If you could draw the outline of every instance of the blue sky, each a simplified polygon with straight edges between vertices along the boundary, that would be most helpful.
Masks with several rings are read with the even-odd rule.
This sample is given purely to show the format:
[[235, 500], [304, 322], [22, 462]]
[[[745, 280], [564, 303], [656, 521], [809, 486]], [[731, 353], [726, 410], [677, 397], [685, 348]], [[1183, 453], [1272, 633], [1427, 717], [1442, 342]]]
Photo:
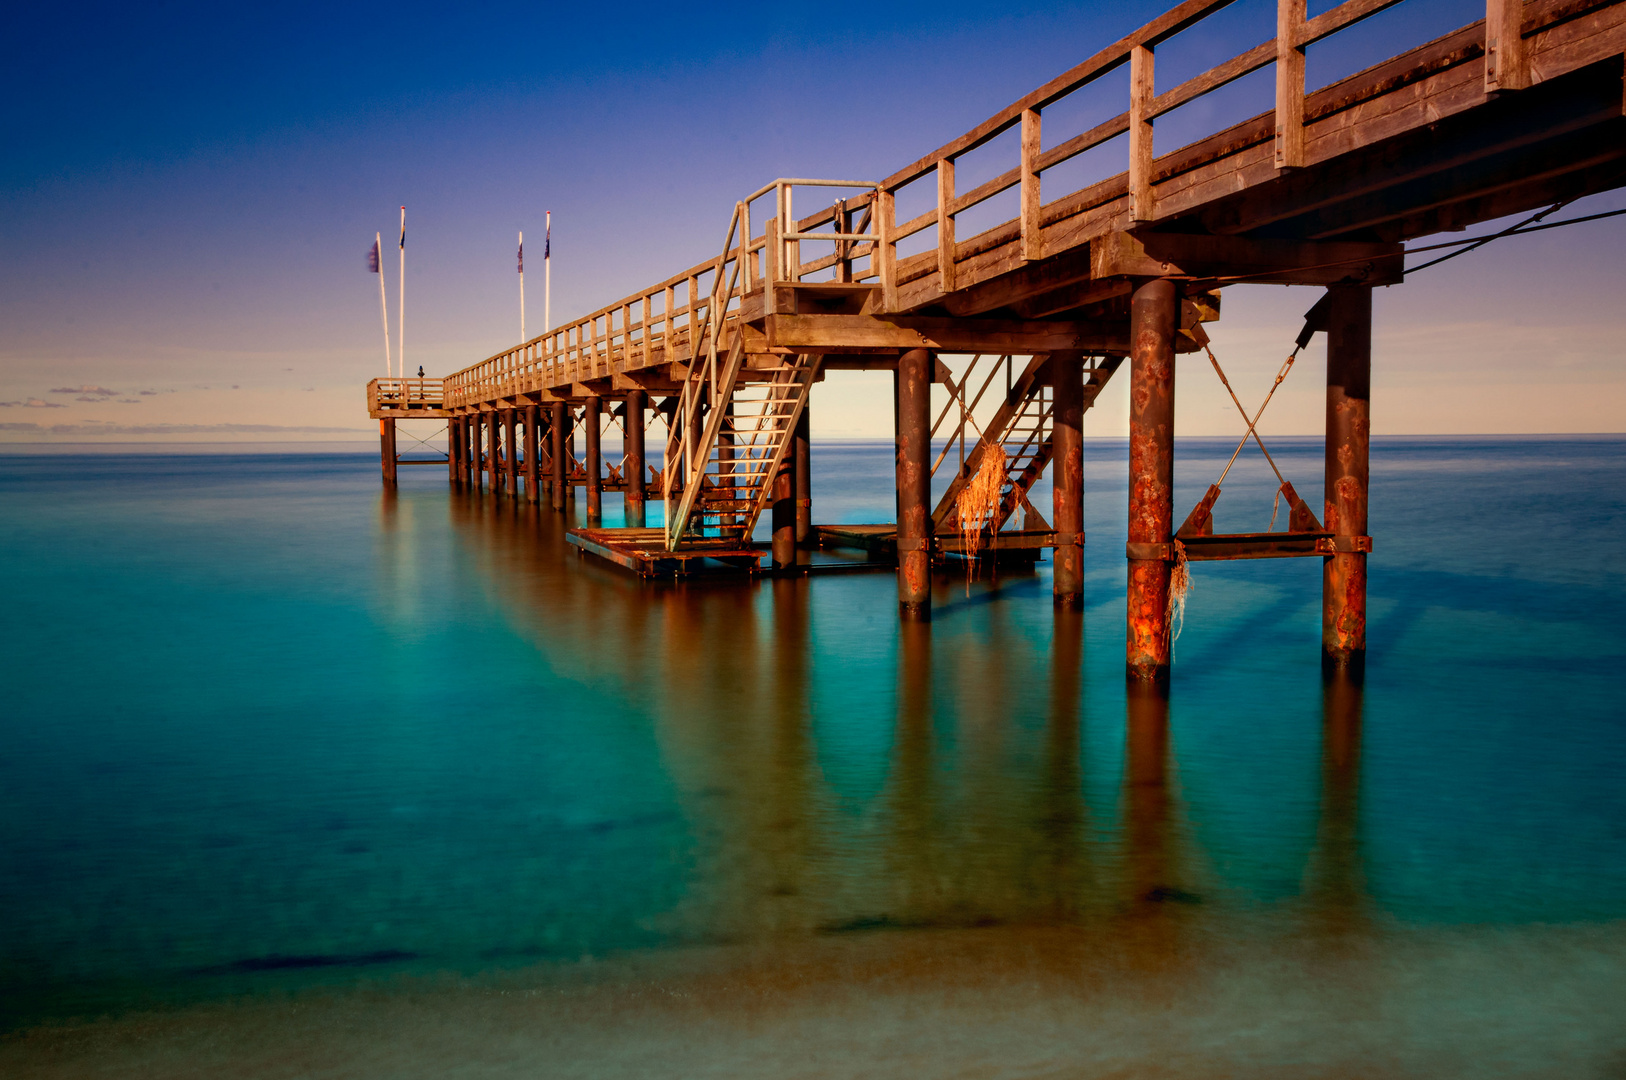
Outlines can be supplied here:
[[[399, 204], [409, 206], [408, 363], [437, 375], [475, 361], [518, 339], [514, 231], [540, 241], [543, 211], [555, 211], [555, 320], [596, 307], [713, 254], [734, 200], [777, 175], [877, 178], [894, 171], [1163, 10], [1164, 3], [1029, 5], [1013, 12], [982, 3], [885, 5], [470, 6], [457, 10], [289, 5], [249, 11], [185, 4], [14, 13], [0, 51], [5, 155], [0, 156], [0, 402], [0, 440], [42, 438], [36, 425], [63, 426], [62, 439], [187, 425], [198, 438], [241, 434], [216, 425], [261, 426], [290, 439], [367, 432], [361, 388], [382, 366], [376, 282], [363, 265], [374, 231], [392, 238]], [[1498, 243], [1378, 296], [1375, 429], [1398, 432], [1622, 430], [1621, 315], [1617, 301], [1626, 226], [1617, 221]], [[1261, 395], [1315, 290], [1254, 287], [1229, 291], [1215, 343], [1247, 397]], [[1472, 20], [1479, 8], [1452, 0], [1410, 0], [1309, 55], [1313, 86]], [[1160, 89], [1273, 35], [1273, 5], [1247, 0], [1158, 50]], [[1270, 70], [1159, 122], [1160, 152], [1268, 107]], [[888, 435], [887, 416], [862, 375], [821, 386], [814, 423], [826, 435]], [[1320, 430], [1320, 359], [1312, 354], [1272, 407], [1269, 424], [1286, 433]], [[1181, 386], [1182, 431], [1226, 434], [1236, 425], [1222, 390], [1194, 366]], [[1121, 401], [1110, 392], [1092, 423], [1096, 435], [1121, 431]], [[1089, 107], [1109, 116], [1122, 108], [1110, 79]], [[1626, 206], [1618, 191], [1577, 205], [1571, 213]], [[540, 326], [540, 281], [531, 277], [531, 326]]]

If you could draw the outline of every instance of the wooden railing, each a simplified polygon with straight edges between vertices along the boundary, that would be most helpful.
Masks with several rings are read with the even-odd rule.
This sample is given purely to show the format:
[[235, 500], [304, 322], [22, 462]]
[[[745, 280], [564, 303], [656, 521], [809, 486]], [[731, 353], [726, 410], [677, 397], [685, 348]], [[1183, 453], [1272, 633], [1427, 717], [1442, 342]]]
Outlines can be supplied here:
[[372, 380], [368, 385], [368, 400], [369, 414], [375, 416], [397, 412], [405, 414], [411, 411], [438, 411], [445, 407], [444, 384], [448, 381], [440, 378], [383, 378]]
[[[1013, 259], [990, 254], [1016, 240], [1014, 266], [1052, 256], [1044, 230], [1055, 220], [1127, 197], [1127, 224], [1154, 222], [1160, 217], [1152, 141], [1155, 120], [1269, 65], [1275, 65], [1274, 162], [1277, 171], [1306, 165], [1305, 48], [1402, 2], [1398, 0], [1351, 0], [1309, 19], [1304, 0], [1277, 0], [1276, 36], [1160, 94], [1156, 89], [1153, 67], [1158, 46], [1223, 9], [1235, 0], [1188, 0], [1025, 96], [966, 133], [856, 196], [797, 221], [792, 214], [791, 188], [830, 182], [778, 181], [737, 204], [722, 255], [448, 377], [447, 402], [455, 407], [606, 376], [663, 361], [715, 357], [717, 341], [747, 295], [767, 281], [799, 281], [828, 269], [835, 281], [879, 284], [884, 311], [902, 310], [899, 286], [937, 274], [935, 294], [945, 294], [1003, 271]], [[1487, 0], [1483, 45], [1487, 93], [1530, 85], [1524, 0]], [[1046, 148], [1042, 124], [1043, 110], [1127, 64], [1129, 77], [1126, 111]], [[1126, 171], [1066, 193], [1046, 192], [1044, 173], [1128, 132]], [[959, 159], [1017, 127], [1020, 134], [1012, 167], [968, 191], [957, 190], [955, 172]], [[1019, 191], [1018, 216], [964, 241], [956, 236], [956, 217], [1013, 188]], [[902, 223], [896, 220], [896, 195], [903, 187], [934, 177], [935, 206]], [[830, 226], [831, 253], [802, 263], [801, 246], [822, 226]], [[756, 237], [751, 229], [750, 205], [772, 191], [776, 210]], [[935, 226], [935, 248], [900, 259], [898, 244]], [[1055, 244], [1059, 251], [1088, 241], [1084, 229]]]

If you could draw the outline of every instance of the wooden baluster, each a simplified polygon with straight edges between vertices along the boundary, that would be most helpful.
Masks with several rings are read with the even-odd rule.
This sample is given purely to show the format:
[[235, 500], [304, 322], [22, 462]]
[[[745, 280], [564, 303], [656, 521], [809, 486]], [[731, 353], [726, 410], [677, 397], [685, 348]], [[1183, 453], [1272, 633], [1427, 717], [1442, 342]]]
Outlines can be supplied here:
[[1492, 94], [1529, 88], [1531, 82], [1527, 51], [1522, 38], [1523, 0], [1487, 0], [1485, 27], [1485, 93]]
[[1033, 108], [1022, 112], [1020, 138], [1020, 221], [1022, 256], [1024, 260], [1033, 261], [1042, 258], [1041, 219], [1040, 215], [1041, 199], [1040, 177], [1035, 167], [1041, 148], [1041, 126], [1040, 113]]
[[[938, 161], [936, 165], [938, 213], [938, 259], [941, 291], [945, 294], [954, 291], [956, 278], [955, 251], [955, 219], [952, 208], [955, 197], [955, 165], [953, 159], [945, 158]], [[850, 266], [844, 280], [850, 280]]]
[[1305, 85], [1305, 50], [1300, 44], [1306, 15], [1306, 0], [1278, 0], [1276, 47], [1275, 124], [1274, 156], [1276, 169], [1300, 168], [1304, 165], [1305, 137], [1303, 124]]
[[1153, 122], [1147, 115], [1154, 96], [1154, 58], [1152, 49], [1143, 45], [1134, 45], [1130, 53], [1129, 164], [1128, 168], [1130, 216], [1134, 222], [1151, 222], [1154, 218], [1154, 195], [1152, 190]]

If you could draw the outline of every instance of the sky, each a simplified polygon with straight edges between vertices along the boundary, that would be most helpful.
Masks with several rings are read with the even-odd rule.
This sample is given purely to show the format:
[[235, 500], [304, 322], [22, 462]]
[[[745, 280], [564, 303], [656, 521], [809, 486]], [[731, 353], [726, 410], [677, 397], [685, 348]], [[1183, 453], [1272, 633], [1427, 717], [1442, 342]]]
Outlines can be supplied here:
[[[544, 211], [554, 211], [554, 321], [592, 310], [715, 254], [734, 201], [780, 175], [877, 179], [920, 157], [1164, 10], [1158, 2], [991, 5], [936, 0], [932, 4], [468, 5], [449, 11], [400, 6], [34, 5], [11, 15], [0, 59], [0, 441], [372, 439], [364, 386], [384, 368], [376, 279], [364, 263], [375, 233], [383, 234], [394, 333], [398, 206], [408, 206], [406, 364], [440, 376], [519, 341], [515, 232], [529, 236], [528, 328], [541, 329], [540, 244]], [[1626, 218], [1501, 241], [1375, 295], [1373, 429], [1376, 434], [1626, 431], [1625, 311], [1619, 301]], [[1213, 345], [1244, 400], [1261, 399], [1319, 289], [1249, 286], [1227, 289]], [[1309, 51], [1311, 88], [1474, 20], [1484, 9], [1461, 0], [1411, 0]], [[1158, 49], [1158, 89], [1164, 89], [1274, 35], [1274, 4], [1244, 0]], [[816, 437], [889, 437], [885, 375], [834, 373], [813, 397]], [[1269, 68], [1159, 121], [1158, 153], [1269, 108]], [[1319, 338], [1277, 395], [1260, 430], [1283, 434], [1320, 433], [1325, 365]], [[1177, 421], [1182, 435], [1236, 433], [1236, 412], [1206, 363], [1181, 362]], [[1047, 145], [1123, 109], [1116, 76], [1086, 100], [1046, 115]], [[1093, 436], [1126, 432], [1125, 384], [1110, 386], [1085, 426]], [[1560, 216], [1626, 207], [1626, 191], [1576, 202]], [[961, 188], [1008, 166], [988, 159], [961, 163]], [[1120, 172], [1122, 148], [1105, 147], [1080, 168]]]

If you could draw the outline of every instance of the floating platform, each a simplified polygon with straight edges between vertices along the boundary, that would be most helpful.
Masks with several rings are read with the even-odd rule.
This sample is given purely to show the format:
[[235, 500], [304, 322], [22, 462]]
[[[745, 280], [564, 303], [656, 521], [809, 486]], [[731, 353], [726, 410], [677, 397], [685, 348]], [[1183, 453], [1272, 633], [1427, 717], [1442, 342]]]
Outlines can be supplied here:
[[[731, 539], [686, 538], [677, 551], [667, 551], [664, 529], [659, 528], [578, 528], [567, 531], [566, 539], [571, 544], [645, 577], [689, 576], [701, 573], [727, 571], [754, 573], [761, 571], [763, 558], [769, 554], [768, 546]], [[706, 566], [706, 561], [714, 561], [721, 566]]]
[[[896, 526], [891, 523], [878, 524], [822, 525], [816, 527], [819, 547], [859, 549], [891, 561], [896, 560]], [[1043, 549], [1055, 546], [1055, 532], [1046, 530], [1006, 530], [991, 538], [985, 538], [976, 556], [981, 559], [991, 553], [1003, 561], [1035, 561]], [[964, 540], [959, 532], [936, 536], [935, 544], [938, 554], [964, 556]]]

